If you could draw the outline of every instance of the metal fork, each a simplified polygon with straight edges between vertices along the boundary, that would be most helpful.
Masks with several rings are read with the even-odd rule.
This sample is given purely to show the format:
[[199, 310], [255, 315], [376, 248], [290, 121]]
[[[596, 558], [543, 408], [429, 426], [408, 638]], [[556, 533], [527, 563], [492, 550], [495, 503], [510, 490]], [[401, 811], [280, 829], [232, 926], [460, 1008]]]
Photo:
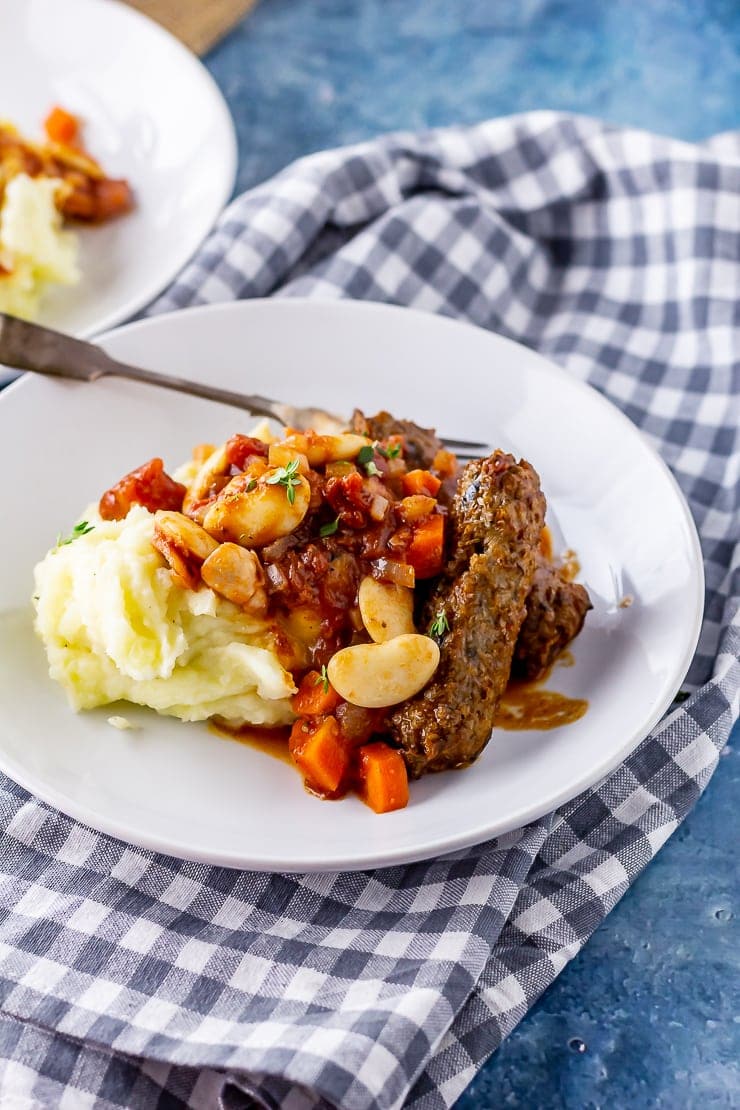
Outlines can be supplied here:
[[[312, 429], [325, 433], [347, 429], [347, 420], [320, 408], [295, 406], [258, 395], [249, 395], [148, 370], [120, 362], [112, 358], [98, 346], [0, 312], [0, 362], [9, 368], [91, 382], [105, 376], [115, 376], [177, 391], [230, 405], [258, 415], [274, 419], [283, 425], [299, 430]], [[486, 444], [453, 438], [443, 438], [443, 444], [464, 457], [473, 458], [490, 450]]]

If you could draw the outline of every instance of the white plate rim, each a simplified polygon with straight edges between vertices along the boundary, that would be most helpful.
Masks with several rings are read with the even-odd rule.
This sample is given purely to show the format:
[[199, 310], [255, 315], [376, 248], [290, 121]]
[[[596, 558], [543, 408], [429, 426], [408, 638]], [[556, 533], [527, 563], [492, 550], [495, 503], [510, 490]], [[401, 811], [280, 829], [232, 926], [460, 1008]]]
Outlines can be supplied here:
[[[687, 620], [686, 638], [680, 667], [675, 667], [671, 681], [665, 680], [662, 696], [656, 700], [656, 708], [639, 728], [635, 728], [609, 756], [582, 774], [571, 779], [569, 786], [507, 814], [505, 821], [486, 820], [456, 835], [447, 834], [415, 851], [403, 847], [368, 853], [362, 860], [337, 853], [318, 863], [296, 865], [282, 857], [271, 857], [263, 850], [256, 859], [246, 851], [203, 852], [178, 840], [143, 834], [131, 825], [99, 816], [91, 824], [89, 809], [74, 802], [9, 759], [0, 743], [0, 769], [26, 790], [67, 815], [99, 831], [146, 850], [209, 865], [274, 872], [329, 872], [362, 870], [413, 863], [478, 845], [539, 819], [599, 783], [623, 762], [664, 716], [688, 670], [698, 643], [704, 612], [704, 568], [700, 542], [693, 517], [678, 482], [655, 448], [619, 408], [592, 387], [545, 357], [512, 340], [469, 323], [415, 309], [375, 302], [294, 297], [290, 298], [257, 299], [196, 306], [125, 324], [97, 338], [101, 345], [123, 333], [140, 330], [177, 317], [250, 311], [300, 311], [309, 306], [325, 311], [356, 312], [380, 315], [388, 312], [410, 314], [454, 328], [471, 327], [518, 352], [524, 350], [546, 373], [558, 375], [621, 422], [626, 435], [651, 457], [672, 489], [693, 553], [692, 575], [691, 624]], [[0, 392], [0, 406], [4, 395], [21, 389], [30, 375], [24, 375]]]

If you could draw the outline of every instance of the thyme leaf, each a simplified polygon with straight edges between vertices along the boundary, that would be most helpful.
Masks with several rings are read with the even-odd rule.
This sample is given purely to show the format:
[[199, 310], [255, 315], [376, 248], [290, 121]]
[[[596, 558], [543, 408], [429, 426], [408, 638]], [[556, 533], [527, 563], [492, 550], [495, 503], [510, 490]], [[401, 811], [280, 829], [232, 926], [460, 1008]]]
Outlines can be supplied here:
[[314, 686], [323, 685], [323, 693], [328, 694], [330, 686], [326, 665], [322, 665], [320, 673], [314, 678]]
[[288, 502], [292, 505], [295, 501], [295, 487], [300, 484], [300, 477], [297, 472], [299, 464], [299, 459], [294, 459], [285, 466], [277, 469], [270, 477], [265, 480], [267, 485], [275, 485], [279, 484], [285, 487]]
[[443, 611], [439, 611], [430, 624], [429, 629], [429, 636], [436, 639], [440, 639], [449, 631], [450, 627], [446, 613]]
[[87, 534], [93, 530], [95, 526], [86, 521], [80, 521], [73, 529], [69, 536], [63, 538], [61, 533], [58, 534], [56, 542], [57, 547], [63, 546], [71, 543], [76, 539], [83, 535]]

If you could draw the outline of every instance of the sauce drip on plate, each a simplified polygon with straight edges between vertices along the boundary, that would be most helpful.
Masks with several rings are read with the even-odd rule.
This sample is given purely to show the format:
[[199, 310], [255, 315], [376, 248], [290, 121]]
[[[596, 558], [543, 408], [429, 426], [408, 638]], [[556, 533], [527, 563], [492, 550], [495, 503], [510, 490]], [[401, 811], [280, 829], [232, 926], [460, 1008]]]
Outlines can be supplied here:
[[[290, 754], [288, 743], [291, 730], [289, 726], [265, 727], [249, 725], [231, 726], [224, 722], [211, 721], [208, 726], [218, 735], [238, 742], [288, 764], [295, 769], [296, 765]], [[316, 790], [304, 781], [304, 789], [310, 794], [325, 800], [339, 800], [351, 791], [347, 789], [332, 793]]]
[[569, 724], [581, 718], [589, 708], [587, 699], [572, 698], [555, 691], [543, 689], [544, 683], [548, 681], [556, 668], [574, 666], [575, 659], [571, 651], [566, 648], [558, 657], [545, 675], [534, 681], [510, 681], [496, 714], [494, 723], [495, 727], [511, 731], [532, 730], [547, 730]]
[[569, 724], [581, 718], [588, 708], [588, 700], [571, 698], [554, 691], [542, 689], [536, 683], [512, 683], [508, 687], [495, 716], [494, 726], [507, 730], [547, 730]]
[[289, 753], [288, 744], [290, 733], [290, 727], [264, 727], [249, 725], [231, 726], [222, 721], [210, 721], [210, 728], [219, 735], [238, 742], [269, 755], [293, 766], [293, 761]]

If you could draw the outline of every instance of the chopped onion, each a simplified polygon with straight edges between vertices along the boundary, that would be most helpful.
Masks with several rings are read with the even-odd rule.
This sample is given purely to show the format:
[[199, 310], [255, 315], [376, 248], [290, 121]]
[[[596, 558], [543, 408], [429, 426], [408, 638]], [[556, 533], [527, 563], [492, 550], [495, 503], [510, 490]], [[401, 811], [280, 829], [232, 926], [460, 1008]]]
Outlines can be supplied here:
[[277, 564], [267, 564], [265, 567], [265, 573], [270, 583], [274, 590], [279, 591], [283, 590], [288, 586], [288, 581], [282, 569]]
[[372, 519], [378, 522], [382, 521], [386, 514], [389, 504], [388, 498], [376, 494], [372, 499], [369, 512]]
[[381, 558], [373, 561], [371, 565], [374, 577], [380, 580], [411, 588], [415, 587], [415, 572], [413, 566], [385, 558]]
[[281, 537], [271, 543], [262, 550], [262, 556], [267, 559], [276, 561], [281, 558], [294, 544], [293, 535], [289, 535]]

